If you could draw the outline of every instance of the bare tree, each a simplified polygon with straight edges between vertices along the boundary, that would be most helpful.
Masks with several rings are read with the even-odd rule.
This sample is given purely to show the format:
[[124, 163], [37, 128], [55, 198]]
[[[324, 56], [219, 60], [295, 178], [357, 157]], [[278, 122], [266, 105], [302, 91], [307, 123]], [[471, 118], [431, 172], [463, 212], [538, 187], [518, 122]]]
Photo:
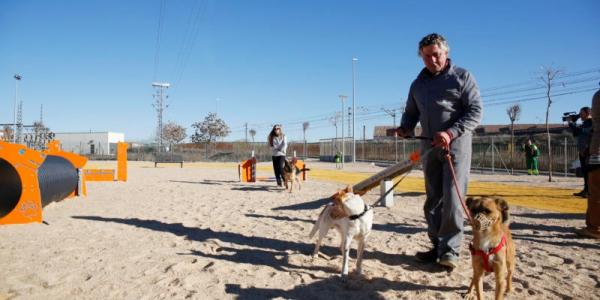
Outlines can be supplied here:
[[169, 145], [171, 152], [173, 152], [173, 145], [181, 143], [187, 136], [186, 132], [186, 128], [172, 121], [165, 124], [162, 131], [163, 136], [163, 140], [165, 140]]
[[51, 138], [50, 137], [50, 129], [45, 126], [41, 121], [37, 121], [33, 123], [33, 135], [28, 144], [29, 147], [39, 150], [44, 149], [47, 143]]
[[4, 125], [1, 131], [0, 131], [2, 134], [1, 139], [8, 142], [12, 141], [14, 132], [12, 127], [8, 125]]
[[546, 89], [547, 101], [547, 106], [545, 123], [546, 127], [547, 139], [547, 144], [549, 172], [549, 182], [552, 182], [552, 165], [553, 159], [551, 145], [551, 139], [549, 127], [549, 116], [550, 108], [552, 103], [551, 94], [551, 89], [554, 83], [555, 78], [562, 72], [562, 70], [554, 68], [551, 66], [547, 67], [542, 67], [542, 71], [539, 77], [543, 84]]
[[255, 136], [257, 132], [256, 131], [255, 129], [250, 129], [249, 132], [250, 135], [252, 140], [252, 148], [254, 152], [254, 150]]
[[216, 142], [218, 138], [223, 138], [227, 136], [231, 131], [228, 125], [222, 119], [218, 117], [216, 113], [209, 113], [202, 122], [197, 122], [191, 125], [194, 129], [194, 133], [191, 137], [192, 143], [206, 143], [206, 155], [208, 158], [208, 149], [211, 143]]
[[257, 132], [255, 129], [251, 129], [250, 128], [249, 133], [252, 139], [252, 143], [256, 142], [254, 140], [254, 139]]
[[304, 158], [305, 160], [307, 156], [307, 145], [306, 136], [306, 132], [308, 129], [310, 125], [310, 123], [308, 122], [303, 122], [302, 127], [303, 125], [303, 132], [304, 146], [303, 150]]
[[514, 174], [514, 150], [515, 146], [514, 141], [514, 123], [519, 119], [521, 111], [521, 108], [519, 104], [515, 104], [510, 106], [509, 106], [506, 111], [511, 123], [510, 129], [511, 131], [511, 147], [510, 154], [511, 170], [511, 174]]

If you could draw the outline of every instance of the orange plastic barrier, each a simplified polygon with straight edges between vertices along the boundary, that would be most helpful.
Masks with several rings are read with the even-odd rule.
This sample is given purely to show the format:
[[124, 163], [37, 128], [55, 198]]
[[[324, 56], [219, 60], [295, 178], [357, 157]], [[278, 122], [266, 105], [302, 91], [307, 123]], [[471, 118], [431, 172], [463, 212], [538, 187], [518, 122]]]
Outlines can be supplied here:
[[127, 182], [127, 150], [128, 146], [127, 143], [119, 142], [117, 145], [117, 170], [111, 169], [88, 169], [84, 170], [84, 176], [87, 181], [120, 181]]
[[238, 166], [238, 172], [240, 179], [241, 182], [256, 182], [256, 158], [252, 158], [244, 161], [239, 165]]
[[87, 182], [88, 181], [114, 181], [115, 179], [115, 170], [113, 169], [85, 169], [84, 172], [84, 176]]

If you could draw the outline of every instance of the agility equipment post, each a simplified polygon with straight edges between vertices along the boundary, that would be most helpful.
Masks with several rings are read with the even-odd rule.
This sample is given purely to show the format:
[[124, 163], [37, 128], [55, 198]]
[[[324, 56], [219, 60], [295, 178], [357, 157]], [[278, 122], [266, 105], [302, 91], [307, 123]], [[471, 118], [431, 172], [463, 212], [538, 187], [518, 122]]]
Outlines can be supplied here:
[[238, 166], [238, 172], [242, 174], [241, 175], [240, 178], [241, 182], [256, 182], [256, 158], [252, 158], [244, 161], [239, 165]]
[[120, 181], [127, 182], [127, 143], [119, 142], [117, 145], [117, 167], [116, 171], [113, 169], [88, 169], [84, 170], [84, 176], [87, 181]]
[[305, 181], [306, 181], [307, 175], [307, 170], [305, 162], [302, 160], [297, 160], [295, 164], [296, 167], [300, 170], [301, 170], [302, 176], [302, 180]]
[[85, 191], [84, 183], [79, 178], [78, 170], [85, 165], [87, 159], [72, 153], [62, 152], [57, 141], [43, 153], [30, 149], [22, 145], [3, 142], [0, 142], [0, 191], [0, 224], [21, 224], [42, 221], [42, 208], [55, 201], [59, 201], [71, 196], [79, 195], [81, 190]]
[[382, 201], [384, 206], [389, 208], [393, 206], [394, 204], [394, 195], [393, 191], [391, 192], [387, 192], [394, 187], [393, 186], [393, 181], [388, 179], [386, 180], [381, 181], [380, 186], [380, 194], [383, 198]]
[[120, 181], [126, 182], [127, 180], [127, 151], [128, 147], [127, 143], [121, 142], [120, 141], [117, 145], [117, 180]]

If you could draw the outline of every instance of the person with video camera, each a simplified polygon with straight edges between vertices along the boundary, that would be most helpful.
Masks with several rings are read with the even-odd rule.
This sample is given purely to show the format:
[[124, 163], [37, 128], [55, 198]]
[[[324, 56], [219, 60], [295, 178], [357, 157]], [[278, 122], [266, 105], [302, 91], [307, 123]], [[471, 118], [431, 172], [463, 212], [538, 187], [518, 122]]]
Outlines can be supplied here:
[[[588, 166], [589, 148], [593, 123], [592, 125], [591, 107], [581, 107], [579, 114], [572, 114], [566, 113], [562, 120], [568, 122], [568, 125], [577, 141], [577, 148], [582, 172], [584, 179], [584, 189], [578, 193], [574, 193], [575, 196], [579, 196], [585, 198], [587, 198], [589, 190], [588, 185]], [[581, 118], [582, 122], [580, 125], [575, 124], [578, 118]]]
[[594, 95], [592, 101], [592, 108], [591, 112], [592, 118], [596, 120], [593, 127], [589, 149], [588, 172], [588, 183], [589, 187], [585, 227], [576, 230], [575, 232], [581, 236], [600, 240], [600, 120], [600, 89]]

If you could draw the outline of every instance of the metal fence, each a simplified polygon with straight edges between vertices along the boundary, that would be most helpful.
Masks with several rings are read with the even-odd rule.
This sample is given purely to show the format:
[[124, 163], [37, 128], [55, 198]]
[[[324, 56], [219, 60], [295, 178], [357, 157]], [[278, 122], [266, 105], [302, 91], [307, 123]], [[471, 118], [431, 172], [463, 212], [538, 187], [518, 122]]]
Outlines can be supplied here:
[[[515, 144], [512, 162], [510, 158], [511, 150], [510, 136], [473, 136], [472, 169], [493, 171], [526, 170], [525, 154], [521, 149], [528, 137], [515, 137]], [[384, 139], [380, 140], [356, 140], [356, 157], [357, 161], [392, 162], [407, 159], [409, 155], [420, 147], [420, 141], [399, 139]], [[551, 140], [553, 172], [566, 174], [575, 171], [570, 169], [572, 162], [578, 160], [578, 154], [575, 140], [572, 136], [562, 135], [552, 135]], [[342, 139], [321, 139], [319, 145], [319, 156], [321, 161], [333, 161], [336, 153], [342, 151]], [[547, 149], [547, 140], [545, 135], [537, 135], [533, 138], [540, 151], [539, 162], [539, 170], [544, 172], [549, 170], [549, 157]], [[352, 145], [352, 140], [346, 139], [344, 143], [346, 161], [351, 161]]]
[[[515, 146], [512, 164], [510, 158], [511, 149], [510, 136], [474, 136], [473, 141], [472, 168], [478, 170], [498, 172], [505, 172], [512, 169], [519, 171], [526, 170], [525, 154], [520, 150], [525, 142], [527, 137], [515, 137]], [[209, 144], [183, 144], [172, 147], [174, 152], [183, 157], [184, 161], [233, 161], [237, 162], [248, 159], [254, 154], [259, 161], [271, 161], [271, 148], [265, 143], [223, 142]], [[419, 149], [421, 141], [397, 139], [387, 139], [383, 140], [356, 140], [356, 161], [385, 162], [393, 162], [407, 159], [411, 153]], [[342, 152], [342, 139], [321, 139], [318, 143], [306, 143], [295, 141], [289, 142], [287, 154], [291, 156], [317, 158], [323, 161], [333, 162], [337, 152]], [[552, 135], [552, 165], [554, 173], [563, 174], [572, 173], [571, 163], [578, 160], [578, 154], [574, 138], [569, 135]], [[152, 146], [128, 149], [128, 160], [154, 161], [155, 157], [155, 150]], [[540, 151], [539, 164], [540, 171], [545, 172], [549, 170], [549, 160], [545, 135], [537, 135], [533, 137]], [[352, 139], [345, 139], [344, 144], [346, 161], [352, 161]], [[89, 157], [95, 159], [115, 159], [114, 156], [97, 156]]]

